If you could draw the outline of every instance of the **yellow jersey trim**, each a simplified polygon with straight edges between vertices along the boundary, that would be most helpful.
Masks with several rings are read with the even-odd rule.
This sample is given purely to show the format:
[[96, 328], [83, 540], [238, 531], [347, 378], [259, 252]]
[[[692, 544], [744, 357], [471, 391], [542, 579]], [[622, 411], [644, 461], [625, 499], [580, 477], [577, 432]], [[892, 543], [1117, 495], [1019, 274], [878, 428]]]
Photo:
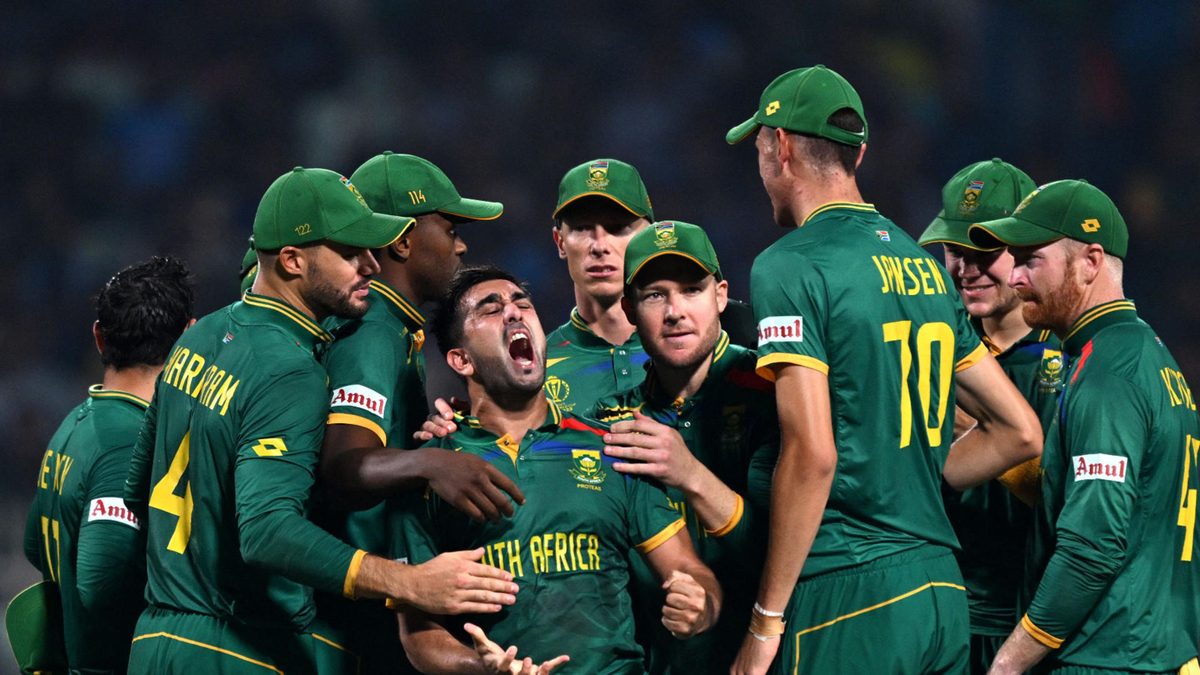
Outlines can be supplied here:
[[547, 401], [552, 421], [556, 426], [561, 425], [562, 419], [562, 412], [558, 405], [547, 396]]
[[714, 350], [713, 362], [719, 361], [726, 352], [730, 342], [729, 334], [722, 329], [717, 344]]
[[343, 595], [350, 600], [356, 599], [356, 592], [355, 585], [364, 559], [367, 555], [367, 551], [358, 549], [352, 557], [344, 580], [343, 589]]
[[333, 338], [331, 334], [323, 329], [314, 321], [297, 310], [282, 302], [265, 296], [252, 295], [248, 292], [243, 298], [243, 302], [250, 305], [276, 311], [297, 323], [308, 332], [324, 342], [332, 342]]
[[425, 318], [420, 311], [395, 290], [376, 280], [371, 280], [369, 283], [370, 288], [378, 292], [395, 305], [407, 316], [419, 325], [425, 323]]
[[1200, 675], [1200, 659], [1197, 658], [1193, 658], [1181, 666], [1178, 671], [1178, 675]]
[[308, 633], [315, 639], [347, 653], [353, 655], [357, 658], [357, 654], [356, 654], [344, 646], [329, 639], [315, 632]]
[[194, 646], [218, 652], [283, 675], [284, 671], [272, 665], [232, 651], [206, 643], [164, 632], [158, 632], [156, 633], [146, 634], [134, 637], [131, 642], [135, 643], [141, 640], [155, 638], [166, 638]]
[[547, 359], [546, 364], [546, 368], [548, 369], [561, 362], [572, 357], [558, 357], [556, 358], [551, 358]]
[[873, 212], [876, 210], [874, 204], [847, 202], [829, 202], [818, 207], [807, 216], [803, 220], [800, 225], [802, 227], [815, 217], [825, 212], [833, 209], [842, 208], [867, 212]]
[[579, 313], [577, 307], [574, 307], [571, 311], [569, 317], [569, 322], [578, 329], [590, 333], [595, 334], [593, 330], [587, 324]]
[[[929, 582], [912, 590], [879, 603], [838, 617], [826, 622], [798, 631], [794, 635], [796, 649], [799, 650], [801, 636], [818, 631], [844, 621], [876, 610], [906, 599], [930, 589], [939, 587], [955, 589], [966, 592], [965, 586], [949, 582]], [[797, 661], [792, 673], [798, 672], [799, 661]]]
[[1062, 644], [1064, 640], [1053, 636], [1038, 627], [1032, 622], [1026, 613], [1022, 618], [1020, 624], [1031, 637], [1041, 644], [1051, 649], [1058, 649]]
[[88, 390], [89, 397], [106, 399], [108, 398], [124, 400], [135, 404], [147, 409], [149, 402], [133, 394], [124, 391], [104, 389], [102, 384], [98, 384], [90, 386]]
[[681, 516], [655, 535], [634, 547], [642, 554], [649, 553], [657, 548], [670, 539], [682, 529], [686, 526], [685, 521]]
[[735, 493], [736, 502], [734, 511], [727, 522], [719, 528], [715, 530], [704, 529], [709, 536], [716, 538], [723, 537], [735, 529], [742, 519], [744, 514], [744, 501], [740, 494]]
[[776, 374], [772, 366], [779, 364], [802, 366], [828, 375], [829, 369], [827, 364], [816, 358], [808, 356], [786, 353], [774, 353], [759, 358], [756, 364], [756, 373], [765, 380], [772, 382], [776, 381]]
[[955, 368], [956, 373], [961, 372], [975, 365], [991, 353], [987, 343], [982, 342], [965, 357], [956, 363]]
[[1040, 342], [1045, 342], [1052, 336], [1052, 331], [1048, 329], [1045, 329], [1040, 332], [1038, 340]]
[[1078, 331], [1098, 318], [1113, 312], [1125, 310], [1135, 311], [1135, 306], [1132, 301], [1124, 300], [1099, 305], [1086, 312], [1079, 317], [1070, 331], [1063, 339], [1063, 344], [1078, 332]]
[[373, 421], [354, 414], [346, 413], [329, 413], [327, 420], [326, 425], [344, 424], [356, 426], [367, 429], [376, 435], [379, 439], [382, 445], [387, 446], [387, 434], [380, 425]]
[[519, 444], [507, 433], [495, 441], [495, 445], [508, 456], [515, 466], [519, 453]]

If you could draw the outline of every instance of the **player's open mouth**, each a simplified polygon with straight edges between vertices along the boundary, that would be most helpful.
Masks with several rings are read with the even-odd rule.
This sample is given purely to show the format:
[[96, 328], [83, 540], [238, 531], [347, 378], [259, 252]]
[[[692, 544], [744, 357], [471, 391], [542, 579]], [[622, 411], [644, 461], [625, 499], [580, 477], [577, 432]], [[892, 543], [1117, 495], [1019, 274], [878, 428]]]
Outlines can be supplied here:
[[508, 351], [510, 356], [519, 366], [532, 366], [535, 361], [533, 345], [531, 338], [527, 330], [523, 328], [518, 328], [511, 331], [508, 336]]

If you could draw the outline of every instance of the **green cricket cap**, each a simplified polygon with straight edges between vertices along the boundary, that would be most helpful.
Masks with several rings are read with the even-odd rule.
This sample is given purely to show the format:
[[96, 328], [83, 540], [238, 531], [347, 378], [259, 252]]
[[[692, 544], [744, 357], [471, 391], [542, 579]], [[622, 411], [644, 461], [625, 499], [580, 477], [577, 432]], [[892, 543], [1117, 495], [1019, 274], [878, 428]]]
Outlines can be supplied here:
[[653, 220], [652, 204], [639, 172], [631, 165], [620, 160], [600, 158], [579, 165], [566, 172], [559, 184], [558, 201], [552, 217], [558, 218], [561, 211], [568, 205], [581, 198], [593, 196], [606, 198], [616, 203], [637, 217]]
[[351, 180], [356, 185], [370, 207], [377, 212], [398, 216], [414, 216], [437, 212], [449, 216], [476, 221], [494, 220], [503, 214], [503, 203], [463, 198], [445, 173], [437, 166], [423, 158], [408, 154], [400, 154], [386, 151], [369, 159], [352, 173]]
[[253, 225], [254, 246], [259, 250], [275, 250], [285, 246], [297, 246], [326, 240], [350, 246], [373, 249], [384, 247], [397, 239], [414, 219], [372, 212], [355, 185], [339, 173], [325, 169], [297, 167], [274, 180], [260, 202]]
[[[771, 82], [762, 93], [757, 111], [746, 121], [730, 129], [725, 137], [728, 144], [736, 144], [753, 134], [762, 126], [781, 128], [791, 131], [820, 137], [857, 148], [867, 141], [867, 124], [860, 96], [845, 78], [822, 64], [786, 72]], [[852, 109], [863, 122], [863, 131], [854, 132], [839, 128], [829, 123], [830, 116], [844, 108]]]
[[969, 229], [970, 237], [975, 246], [992, 248], [1002, 246], [1035, 246], [1051, 242], [1065, 237], [1086, 243], [1099, 243], [1105, 252], [1123, 259], [1127, 254], [1128, 234], [1126, 223], [1113, 202], [1104, 192], [1083, 180], [1060, 180], [1040, 186], [1023, 199], [1011, 216], [974, 224]]
[[251, 245], [244, 255], [241, 264], [239, 271], [240, 287], [240, 294], [244, 295], [246, 291], [251, 288], [256, 278], [258, 268], [257, 253], [251, 240]]
[[693, 224], [677, 221], [661, 221], [639, 230], [630, 240], [625, 251], [624, 266], [626, 273], [625, 284], [629, 285], [646, 264], [652, 260], [667, 255], [681, 256], [691, 261], [720, 280], [722, 276], [717, 256], [710, 240], [702, 228]]
[[972, 224], [1011, 216], [1023, 197], [1036, 189], [1036, 183], [1024, 172], [997, 157], [987, 161], [974, 163], [957, 172], [944, 186], [942, 192], [943, 207], [919, 238], [918, 244], [924, 246], [936, 243], [956, 245], [978, 250], [968, 235], [968, 230]]
[[63, 615], [58, 586], [54, 582], [42, 581], [27, 588], [13, 598], [5, 611], [5, 623], [7, 635], [18, 665], [23, 673], [46, 672], [67, 672], [67, 661], [63, 631]]

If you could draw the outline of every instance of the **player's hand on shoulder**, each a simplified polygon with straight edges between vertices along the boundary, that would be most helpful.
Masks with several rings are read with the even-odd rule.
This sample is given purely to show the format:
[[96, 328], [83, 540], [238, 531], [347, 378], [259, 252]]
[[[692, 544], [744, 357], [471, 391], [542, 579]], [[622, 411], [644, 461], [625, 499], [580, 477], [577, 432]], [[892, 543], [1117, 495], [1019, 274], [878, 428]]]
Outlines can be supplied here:
[[487, 461], [475, 455], [434, 448], [426, 448], [420, 451], [428, 454], [430, 469], [424, 472], [429, 482], [429, 487], [445, 501], [475, 520], [497, 520], [514, 514], [514, 504], [524, 504], [525, 499], [523, 493], [512, 480]]
[[469, 408], [467, 402], [459, 400], [453, 397], [448, 401], [440, 397], [435, 399], [434, 404], [435, 412], [431, 413], [422, 424], [422, 428], [413, 434], [414, 439], [421, 442], [427, 442], [435, 438], [443, 438], [457, 430], [457, 424], [453, 421], [455, 412], [466, 412]]
[[707, 629], [706, 620], [707, 593], [704, 588], [689, 574], [675, 570], [668, 579], [664, 581], [662, 588], [667, 591], [662, 611], [662, 624], [678, 639], [686, 639]]
[[644, 415], [640, 412], [634, 412], [634, 419], [614, 423], [604, 438], [606, 455], [625, 461], [614, 463], [613, 468], [622, 473], [652, 477], [668, 486], [686, 489], [689, 483], [696, 478], [699, 463], [684, 442], [680, 434], [673, 428]]
[[484, 548], [444, 553], [425, 563], [404, 567], [408, 572], [402, 602], [430, 614], [445, 615], [472, 613], [497, 613], [503, 606], [515, 604], [518, 587], [512, 580], [512, 575], [500, 569], [477, 562], [483, 557]]
[[518, 651], [516, 645], [504, 649], [488, 638], [482, 628], [472, 623], [465, 623], [464, 630], [471, 636], [476, 651], [487, 672], [503, 675], [545, 675], [552, 672], [560, 665], [570, 660], [565, 654], [540, 664], [536, 664], [528, 657], [521, 659], [517, 657]]

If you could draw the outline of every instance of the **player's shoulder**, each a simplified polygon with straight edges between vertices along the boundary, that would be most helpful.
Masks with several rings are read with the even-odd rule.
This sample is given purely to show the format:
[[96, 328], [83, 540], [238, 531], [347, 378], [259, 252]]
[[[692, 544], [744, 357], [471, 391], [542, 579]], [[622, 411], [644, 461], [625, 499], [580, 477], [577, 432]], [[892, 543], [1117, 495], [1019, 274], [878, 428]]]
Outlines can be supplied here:
[[599, 420], [578, 416], [564, 412], [560, 421], [558, 435], [575, 439], [594, 445], [603, 445], [603, 437], [607, 432], [607, 426]]
[[728, 365], [720, 375], [723, 385], [741, 390], [759, 392], [769, 394], [774, 392], [774, 383], [763, 378], [757, 373], [757, 364], [758, 356], [757, 351], [734, 343], [729, 343], [722, 356], [722, 360], [728, 359]]
[[1076, 370], [1076, 378], [1094, 386], [1113, 379], [1135, 382], [1150, 376], [1156, 377], [1162, 363], [1173, 360], [1165, 345], [1150, 326], [1142, 320], [1107, 326], [1095, 334], [1081, 349]]

